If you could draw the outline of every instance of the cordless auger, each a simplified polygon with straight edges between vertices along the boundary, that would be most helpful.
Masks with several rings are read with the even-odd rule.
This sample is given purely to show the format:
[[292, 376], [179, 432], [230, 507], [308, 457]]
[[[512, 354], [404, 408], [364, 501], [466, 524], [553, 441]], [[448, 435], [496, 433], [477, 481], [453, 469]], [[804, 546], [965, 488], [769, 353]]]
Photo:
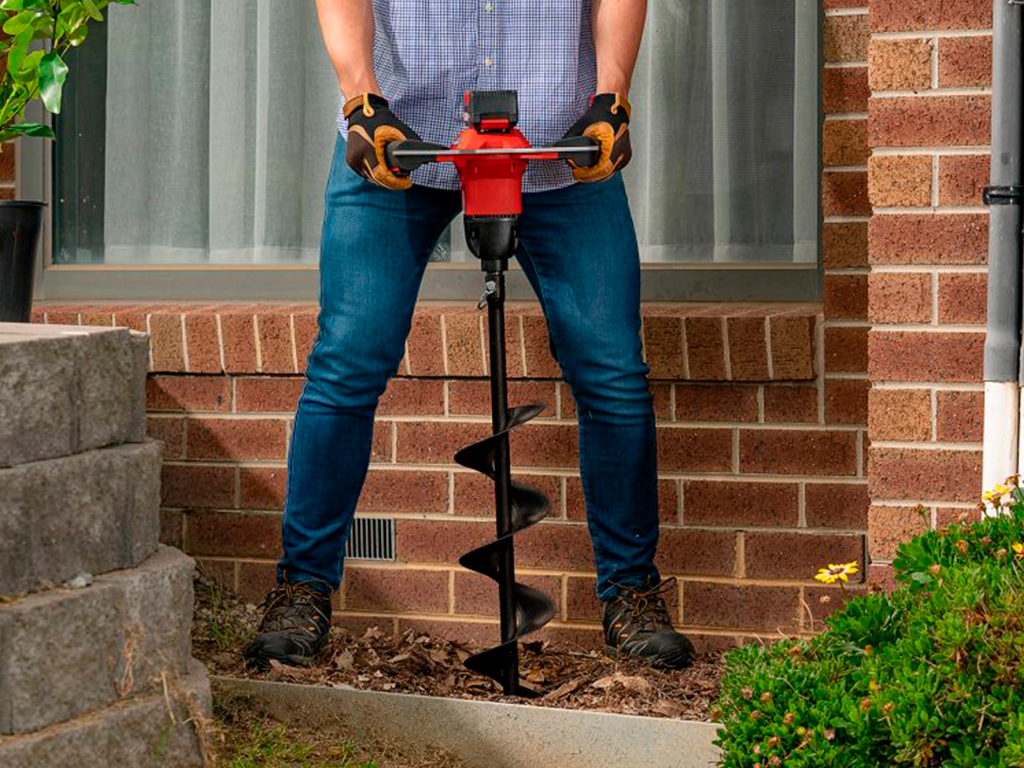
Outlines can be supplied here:
[[546, 625], [556, 613], [553, 601], [541, 592], [515, 581], [513, 537], [543, 519], [548, 513], [549, 501], [540, 490], [510, 480], [509, 432], [541, 414], [545, 405], [508, 407], [505, 344], [505, 273], [518, 245], [520, 216], [522, 211], [522, 178], [529, 161], [572, 159], [583, 167], [597, 162], [599, 147], [590, 137], [568, 138], [548, 147], [533, 147], [515, 127], [518, 115], [517, 94], [512, 91], [466, 93], [465, 128], [453, 148], [416, 141], [397, 142], [386, 147], [386, 158], [393, 171], [411, 172], [428, 162], [454, 162], [462, 184], [466, 240], [473, 254], [481, 260], [485, 278], [485, 295], [488, 312], [492, 435], [459, 451], [454, 458], [461, 465], [489, 476], [495, 483], [497, 538], [459, 558], [461, 566], [495, 580], [499, 587], [501, 644], [468, 658], [464, 664], [472, 671], [498, 681], [507, 695], [532, 696], [536, 693], [519, 682], [518, 640]]

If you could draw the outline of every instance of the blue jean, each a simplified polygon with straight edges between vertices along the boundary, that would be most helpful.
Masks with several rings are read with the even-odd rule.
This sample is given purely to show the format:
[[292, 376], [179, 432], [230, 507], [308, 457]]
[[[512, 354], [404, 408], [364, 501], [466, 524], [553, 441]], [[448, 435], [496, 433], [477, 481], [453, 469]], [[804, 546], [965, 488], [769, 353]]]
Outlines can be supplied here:
[[[318, 580], [339, 588], [344, 549], [370, 459], [374, 414], [380, 396], [400, 365], [422, 276], [436, 242], [461, 208], [460, 193], [417, 187], [404, 192], [387, 191], [364, 180], [346, 167], [343, 139], [339, 138], [327, 187], [320, 268], [321, 279], [319, 333], [308, 363], [307, 380], [298, 407], [288, 461], [288, 485], [278, 577], [289, 581]], [[579, 420], [580, 470], [598, 577], [598, 594], [603, 600], [615, 595], [619, 586], [635, 586], [658, 576], [654, 563], [659, 524], [654, 414], [640, 345], [639, 251], [623, 184], [618, 175], [607, 182], [524, 195], [520, 248], [515, 255], [539, 299], [548, 324], [551, 346], [576, 401]]]

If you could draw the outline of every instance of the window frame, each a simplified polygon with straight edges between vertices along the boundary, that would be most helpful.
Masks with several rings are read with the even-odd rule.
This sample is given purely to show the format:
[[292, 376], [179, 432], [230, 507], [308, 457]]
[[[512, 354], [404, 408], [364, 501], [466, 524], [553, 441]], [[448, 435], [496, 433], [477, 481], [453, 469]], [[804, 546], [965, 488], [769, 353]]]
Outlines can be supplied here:
[[[53, 200], [56, 145], [39, 139], [19, 138], [17, 150], [17, 198], [45, 201], [41, 255], [36, 266], [35, 301], [49, 303], [111, 302], [227, 302], [316, 303], [319, 295], [318, 265], [281, 266], [269, 265], [109, 265], [54, 264], [55, 220]], [[641, 268], [641, 301], [646, 302], [817, 302], [821, 301], [823, 276], [822, 251], [823, 209], [821, 195], [823, 117], [820, 85], [824, 63], [821, 39], [821, 10], [819, 6], [815, 104], [817, 118], [816, 175], [817, 259], [813, 262], [643, 264]], [[419, 295], [419, 301], [473, 302], [480, 290], [479, 268], [472, 262], [429, 264]], [[514, 301], [535, 301], [535, 297], [521, 270], [514, 267], [508, 277], [508, 298]], [[50, 116], [36, 103], [26, 109], [26, 118], [52, 124]]]

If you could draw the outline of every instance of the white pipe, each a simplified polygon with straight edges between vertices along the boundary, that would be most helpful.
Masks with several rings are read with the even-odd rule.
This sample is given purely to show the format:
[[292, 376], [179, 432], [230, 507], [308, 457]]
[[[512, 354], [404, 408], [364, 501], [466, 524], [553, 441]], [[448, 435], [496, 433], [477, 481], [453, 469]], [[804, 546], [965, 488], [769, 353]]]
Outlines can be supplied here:
[[985, 382], [985, 391], [983, 462], [983, 488], [989, 490], [1002, 483], [1009, 477], [1017, 472], [1019, 443], [1018, 438], [1024, 417], [1020, 410], [1020, 388], [1017, 382]]

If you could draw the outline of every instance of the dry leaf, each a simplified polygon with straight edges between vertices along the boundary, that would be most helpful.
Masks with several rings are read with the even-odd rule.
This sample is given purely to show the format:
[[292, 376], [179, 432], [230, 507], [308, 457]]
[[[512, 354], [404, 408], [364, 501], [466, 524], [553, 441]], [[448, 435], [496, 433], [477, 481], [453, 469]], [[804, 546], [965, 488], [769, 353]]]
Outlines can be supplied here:
[[684, 710], [682, 706], [676, 702], [665, 699], [656, 703], [653, 708], [653, 711], [666, 717], [671, 718], [677, 718], [681, 716]]
[[396, 664], [407, 660], [413, 657], [409, 653], [401, 653], [387, 660], [391, 664]]
[[340, 669], [351, 669], [354, 664], [354, 656], [350, 650], [346, 649], [340, 653], [335, 655], [333, 662], [335, 666]]
[[583, 680], [572, 680], [558, 687], [544, 696], [545, 699], [553, 701], [560, 699], [578, 690], [583, 684]]
[[591, 687], [601, 690], [607, 690], [619, 685], [629, 690], [639, 693], [643, 693], [649, 691], [651, 687], [650, 683], [642, 677], [625, 675], [619, 672], [613, 674], [600, 679], [591, 684]]

